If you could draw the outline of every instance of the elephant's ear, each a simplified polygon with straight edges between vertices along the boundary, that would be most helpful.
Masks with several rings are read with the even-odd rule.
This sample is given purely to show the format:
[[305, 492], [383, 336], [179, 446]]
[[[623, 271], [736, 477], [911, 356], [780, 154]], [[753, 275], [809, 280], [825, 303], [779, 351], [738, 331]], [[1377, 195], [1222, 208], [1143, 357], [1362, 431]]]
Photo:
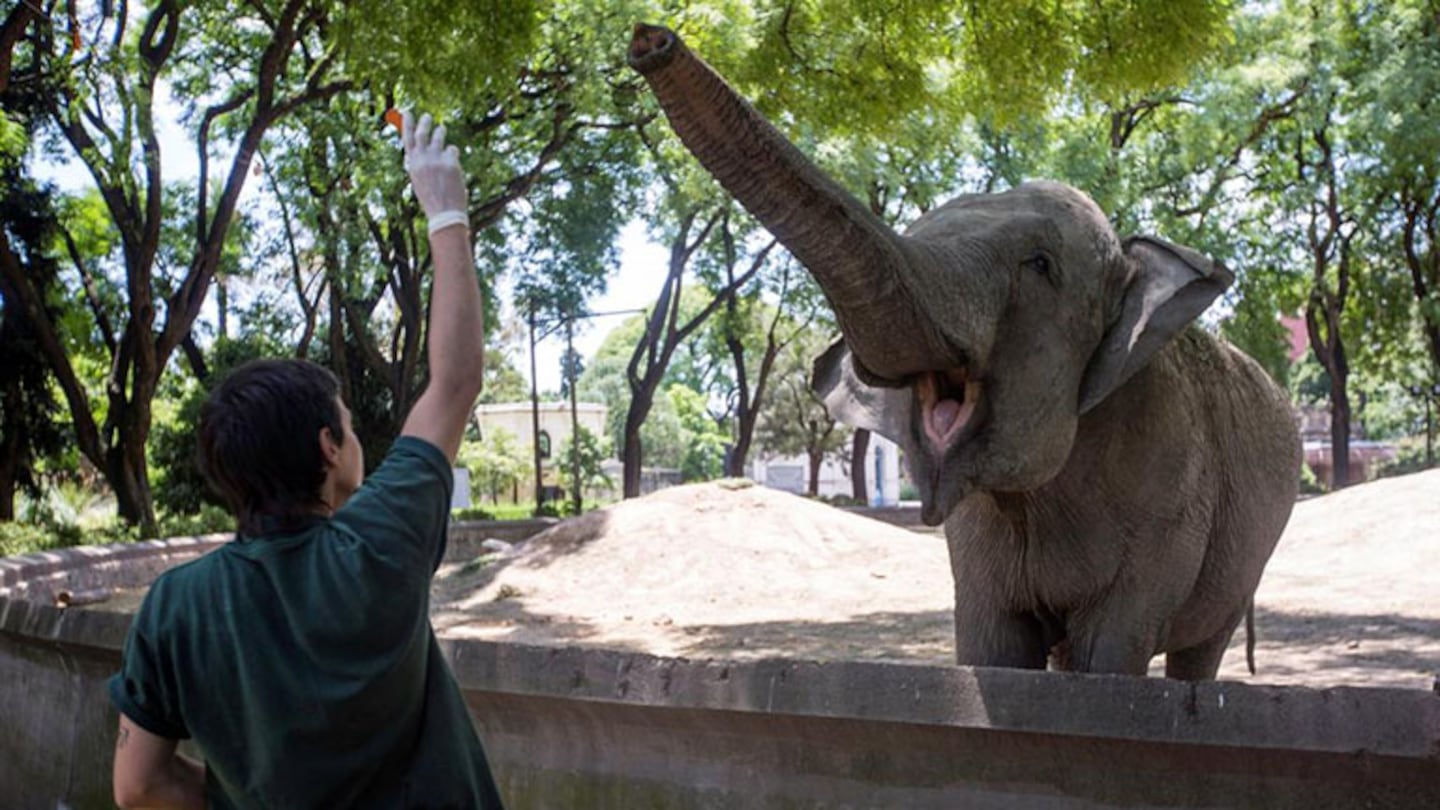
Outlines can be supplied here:
[[1120, 317], [1110, 326], [1089, 362], [1081, 388], [1079, 412], [1083, 414], [1098, 404], [1135, 374], [1154, 354], [1204, 311], [1233, 281], [1233, 275], [1222, 265], [1191, 249], [1149, 237], [1131, 237], [1124, 242], [1124, 250], [1135, 271], [1123, 294]]
[[885, 388], [866, 385], [857, 375], [849, 349], [842, 340], [837, 340], [814, 362], [811, 385], [832, 419], [857, 427], [868, 429], [899, 444], [910, 423], [910, 412], [913, 407], [913, 395], [909, 388]]

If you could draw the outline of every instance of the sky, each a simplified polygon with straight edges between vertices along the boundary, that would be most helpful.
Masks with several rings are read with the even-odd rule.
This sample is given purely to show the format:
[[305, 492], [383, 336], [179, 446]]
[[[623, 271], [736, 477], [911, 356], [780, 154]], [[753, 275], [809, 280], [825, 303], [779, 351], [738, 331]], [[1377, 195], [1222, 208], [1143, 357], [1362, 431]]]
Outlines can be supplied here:
[[[588, 309], [595, 313], [617, 312], [625, 310], [646, 309], [653, 306], [666, 272], [668, 252], [664, 247], [647, 240], [643, 223], [636, 221], [625, 227], [620, 236], [620, 265], [616, 274], [608, 280], [606, 292], [592, 301]], [[560, 364], [565, 345], [563, 333], [557, 333], [539, 344], [536, 351], [536, 371], [541, 391], [559, 391], [561, 378]], [[577, 351], [587, 360], [593, 357], [607, 334], [631, 315], [616, 315], [577, 322], [574, 339]], [[511, 358], [524, 376], [529, 377], [529, 357], [520, 356]], [[508, 296], [501, 290], [502, 318], [514, 316]]]

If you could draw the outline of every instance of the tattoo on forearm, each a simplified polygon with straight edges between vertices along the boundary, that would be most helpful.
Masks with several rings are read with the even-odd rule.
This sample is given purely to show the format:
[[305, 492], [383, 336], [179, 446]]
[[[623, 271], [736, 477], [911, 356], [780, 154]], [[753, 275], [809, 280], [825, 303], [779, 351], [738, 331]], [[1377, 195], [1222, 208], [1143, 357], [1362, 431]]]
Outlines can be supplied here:
[[122, 724], [119, 729], [117, 737], [116, 748], [118, 749], [124, 747], [128, 741], [130, 731], [128, 727]]

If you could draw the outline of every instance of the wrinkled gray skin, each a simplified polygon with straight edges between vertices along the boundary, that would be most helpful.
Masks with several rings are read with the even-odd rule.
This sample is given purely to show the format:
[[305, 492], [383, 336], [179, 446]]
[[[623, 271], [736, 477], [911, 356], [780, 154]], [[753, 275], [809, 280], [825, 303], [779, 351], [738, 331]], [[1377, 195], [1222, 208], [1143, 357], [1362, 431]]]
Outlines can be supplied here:
[[651, 85], [677, 134], [704, 166], [808, 268], [835, 310], [844, 338], [817, 360], [814, 383], [834, 417], [891, 438], [902, 446], [921, 495], [926, 524], [944, 523], [954, 577], [957, 657], [960, 664], [1044, 668], [1052, 651], [1056, 665], [1082, 671], [1144, 675], [1154, 654], [1167, 652], [1167, 676], [1188, 679], [1212, 678], [1292, 509], [1298, 486], [1300, 445], [1287, 400], [1254, 361], [1189, 324], [1232, 282], [1228, 271], [1192, 250], [1150, 238], [1118, 239], [1104, 214], [1081, 191], [1053, 182], [1028, 183], [1003, 194], [963, 196], [925, 214], [900, 236], [807, 160], [668, 30], [641, 25], [631, 43], [629, 61]]

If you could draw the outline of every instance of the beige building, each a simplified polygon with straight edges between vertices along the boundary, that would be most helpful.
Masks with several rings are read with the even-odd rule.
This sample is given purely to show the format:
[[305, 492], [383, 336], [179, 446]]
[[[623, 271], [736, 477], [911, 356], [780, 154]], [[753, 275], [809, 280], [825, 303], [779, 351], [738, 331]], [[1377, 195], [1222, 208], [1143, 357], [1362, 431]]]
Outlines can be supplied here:
[[[543, 484], [548, 487], [559, 487], [559, 480], [556, 466], [560, 449], [568, 442], [572, 432], [572, 416], [569, 402], [539, 402], [538, 409]], [[483, 438], [490, 430], [502, 429], [514, 435], [527, 458], [533, 458], [535, 432], [530, 402], [482, 404], [475, 407], [474, 418]], [[607, 408], [602, 404], [581, 402], [576, 405], [576, 418], [581, 426], [596, 436], [605, 435]], [[523, 501], [534, 498], [534, 471], [522, 477], [518, 491], [518, 499]]]

